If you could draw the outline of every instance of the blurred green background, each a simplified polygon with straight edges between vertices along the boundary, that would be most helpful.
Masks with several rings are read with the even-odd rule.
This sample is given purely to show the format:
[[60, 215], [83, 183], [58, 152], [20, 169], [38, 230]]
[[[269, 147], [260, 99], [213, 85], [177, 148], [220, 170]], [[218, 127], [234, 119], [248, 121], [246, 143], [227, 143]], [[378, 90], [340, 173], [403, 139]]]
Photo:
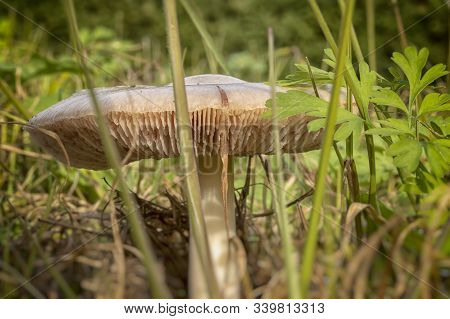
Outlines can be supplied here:
[[[266, 80], [266, 32], [268, 25], [274, 28], [280, 62], [280, 75], [288, 74], [290, 68], [304, 56], [308, 56], [314, 65], [320, 65], [325, 42], [306, 0], [282, 0], [272, 1], [250, 0], [198, 0], [193, 2], [196, 11], [205, 21], [208, 29], [222, 53], [233, 75], [253, 81]], [[165, 73], [167, 66], [167, 56], [162, 2], [154, 0], [93, 1], [77, 0], [75, 4], [83, 39], [88, 49], [90, 58], [98, 62], [106, 70], [127, 83], [166, 82], [166, 78], [157, 73]], [[21, 41], [37, 43], [30, 58], [48, 55], [49, 47], [53, 57], [58, 58], [65, 54], [71, 56], [71, 51], [58, 40], [69, 41], [68, 29], [61, 1], [47, 0], [34, 1], [26, 0], [8, 0], [7, 3], [52, 33], [55, 37], [50, 36], [4, 4], [0, 4], [0, 70], [3, 77], [8, 76], [8, 70], [14, 70], [14, 63], [21, 63], [5, 52], [19, 46]], [[447, 63], [448, 13], [444, 0], [398, 0], [409, 44], [429, 48], [431, 53], [431, 63]], [[391, 0], [375, 0], [376, 36], [378, 71], [385, 72], [392, 52], [401, 49]], [[185, 10], [179, 5], [179, 15], [182, 43], [186, 49], [185, 63], [187, 73], [209, 72], [211, 68], [207, 63], [204, 46], [200, 37]], [[367, 54], [365, 1], [358, 1], [354, 21], [355, 27], [364, 53]], [[336, 0], [320, 0], [319, 4], [336, 35], [340, 12]], [[140, 58], [152, 60], [148, 70], [138, 71]], [[119, 71], [133, 68], [137, 75], [124, 78]], [[119, 81], [110, 76], [107, 84], [114, 84]], [[69, 63], [66, 67], [69, 71], [73, 71], [74, 66]], [[23, 65], [25, 75], [30, 71]]]

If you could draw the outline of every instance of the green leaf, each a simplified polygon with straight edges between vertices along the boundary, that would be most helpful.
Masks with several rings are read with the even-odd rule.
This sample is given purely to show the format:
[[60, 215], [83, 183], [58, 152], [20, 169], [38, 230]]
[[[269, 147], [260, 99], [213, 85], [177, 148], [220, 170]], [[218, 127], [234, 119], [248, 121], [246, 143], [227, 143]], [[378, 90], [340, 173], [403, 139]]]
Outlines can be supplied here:
[[[278, 106], [276, 115], [280, 120], [291, 116], [304, 113], [315, 112], [316, 116], [326, 116], [326, 111], [328, 107], [328, 102], [314, 96], [301, 91], [291, 90], [285, 93], [276, 93], [277, 105]], [[272, 104], [272, 100], [270, 98], [266, 103], [267, 108], [271, 108]], [[270, 117], [272, 116], [271, 112], [265, 112], [262, 117]]]
[[404, 54], [402, 54], [394, 51], [392, 59], [400, 68], [407, 77], [409, 82], [414, 84], [420, 79], [421, 73], [428, 59], [429, 52], [427, 48], [422, 48], [418, 53], [416, 47], [408, 47], [404, 50]]
[[383, 120], [379, 120], [379, 123], [386, 127], [393, 128], [407, 134], [414, 134], [414, 132], [410, 129], [408, 121], [405, 119], [387, 118], [389, 119]]
[[[317, 97], [298, 90], [291, 90], [287, 92], [280, 92], [276, 94], [277, 104], [277, 112], [276, 116], [281, 120], [294, 115], [303, 114], [321, 118], [325, 118], [327, 114], [329, 102], [328, 102]], [[338, 109], [337, 123], [340, 123], [351, 120], [360, 119], [358, 116], [342, 108]], [[262, 114], [263, 118], [268, 118], [272, 117], [272, 112], [270, 110]], [[265, 105], [270, 109], [272, 104], [272, 100], [268, 100]]]
[[422, 195], [424, 191], [421, 189], [420, 189], [419, 185], [413, 182], [407, 182], [401, 185], [399, 189], [399, 190], [403, 192], [407, 192], [416, 195]]
[[416, 48], [412, 47], [405, 48], [404, 54], [396, 52], [393, 55], [392, 60], [396, 63], [406, 76], [408, 80], [410, 90], [409, 107], [411, 107], [420, 92], [437, 79], [447, 74], [445, 70], [445, 66], [441, 64], [436, 65], [432, 67], [422, 76], [422, 71], [428, 59], [429, 53], [428, 49], [422, 48], [418, 53]]
[[373, 103], [380, 105], [382, 105], [394, 107], [399, 109], [406, 113], [408, 113], [407, 107], [406, 106], [403, 101], [397, 93], [389, 89], [384, 89], [374, 92], [373, 91], [372, 98], [369, 100]]
[[419, 163], [422, 150], [421, 144], [415, 140], [406, 139], [402, 139], [397, 142], [391, 145], [388, 150], [388, 154], [394, 157], [394, 163], [397, 167], [405, 169], [407, 172], [411, 172], [417, 169]]
[[340, 141], [344, 140], [349, 137], [352, 133], [360, 130], [362, 126], [362, 121], [354, 120], [356, 121], [349, 121], [344, 123], [339, 126], [335, 132], [334, 139], [336, 141]]
[[439, 144], [434, 143], [438, 150], [442, 155], [445, 160], [446, 163], [450, 165], [450, 148], [445, 146], [443, 146]]
[[450, 148], [450, 139], [436, 139], [438, 140], [434, 140], [433, 143], [449, 148]]
[[367, 135], [373, 135], [386, 136], [405, 135], [406, 133], [402, 131], [398, 130], [394, 128], [371, 128], [373, 129], [369, 129], [364, 132]]
[[326, 123], [326, 118], [320, 118], [310, 121], [307, 125], [308, 131], [313, 132], [317, 131], [320, 129], [324, 128]]
[[409, 135], [414, 136], [414, 132], [409, 128], [408, 121], [405, 119], [401, 119], [389, 118], [385, 120], [380, 120], [379, 123], [384, 127], [378, 128], [373, 128], [366, 131], [365, 134], [372, 135], [386, 136], [405, 135]]
[[[423, 125], [418, 125], [417, 130], [417, 134], [418, 132], [419, 137], [423, 137], [427, 140], [432, 139], [434, 138], [432, 133], [430, 132], [429, 128], [427, 128]], [[415, 133], [411, 134], [415, 136]], [[420, 121], [419, 124], [422, 124]]]
[[[325, 127], [326, 118], [322, 117], [324, 118], [315, 119], [308, 123], [308, 131], [313, 132], [320, 130], [320, 129]], [[340, 117], [338, 121], [336, 121], [336, 125], [343, 123], [338, 129], [343, 126], [347, 125], [350, 123], [354, 123], [353, 129], [359, 128], [356, 125], [362, 126], [362, 120], [358, 119], [351, 119], [349, 120], [345, 115]], [[349, 133], [347, 136], [350, 135]]]
[[434, 189], [437, 185], [442, 184], [441, 180], [435, 176], [432, 172], [430, 172], [423, 170], [417, 170], [417, 177], [416, 181], [423, 191], [423, 193], [428, 193]]
[[442, 111], [449, 111], [450, 109], [450, 94], [449, 94], [430, 93], [425, 96], [420, 107], [419, 113], [418, 115], [420, 116], [424, 114], [433, 112]]
[[443, 131], [440, 127], [440, 126], [435, 123], [434, 121], [430, 121], [429, 123], [433, 131], [440, 135], [445, 135]]
[[448, 73], [445, 69], [445, 65], [441, 64], [437, 64], [437, 65], [432, 66], [423, 76], [420, 81], [417, 90], [418, 90], [417, 94], [418, 94], [433, 82], [439, 78], [448, 74]]
[[393, 76], [394, 80], [394, 81], [399, 82], [403, 79], [403, 75], [401, 71], [398, 67], [394, 66], [392, 66], [388, 68], [389, 73]]
[[390, 87], [392, 91], [396, 92], [408, 85], [408, 83], [407, 79], [405, 79], [404, 75], [400, 68], [396, 65], [395, 65], [388, 68], [389, 73], [391, 74], [393, 78], [391, 81], [387, 81], [386, 84], [381, 86], [386, 87]]
[[359, 64], [360, 84], [360, 91], [363, 104], [363, 106], [367, 111], [368, 113], [368, 106], [370, 102], [370, 97], [372, 96], [374, 89], [375, 84], [376, 86], [376, 78], [377, 80], [376, 72], [372, 71], [371, 72], [367, 63], [364, 62]]
[[336, 64], [335, 62], [329, 59], [323, 59], [322, 61], [327, 65], [333, 69], [335, 68]]
[[325, 50], [324, 48], [324, 53], [326, 57], [326, 58], [323, 59], [323, 62], [329, 66], [334, 69], [336, 65], [336, 58], [331, 48], [326, 48]]
[[450, 139], [437, 139], [432, 141], [429, 143], [433, 144], [436, 149], [442, 156], [445, 162], [446, 163], [450, 164]]
[[325, 50], [324, 48], [324, 53], [326, 57], [327, 57], [334, 62], [336, 61], [336, 57], [332, 49], [330, 48], [326, 48]]
[[364, 62], [359, 64], [359, 79], [357, 77], [353, 67], [349, 61], [347, 61], [346, 68], [347, 73], [353, 83], [355, 83], [356, 89], [352, 91], [361, 113], [363, 114], [363, 119], [370, 119], [368, 110], [371, 96], [376, 89], [377, 76], [376, 72], [370, 70], [368, 65]]
[[428, 159], [428, 162], [430, 166], [432, 171], [438, 178], [442, 178], [447, 171], [448, 173], [449, 166], [447, 162], [443, 156], [442, 155], [439, 148], [431, 143], [427, 143], [425, 148]]
[[[290, 86], [306, 84], [311, 84], [311, 79], [308, 68], [306, 64], [295, 64], [297, 69], [294, 73], [289, 75], [283, 80], [276, 82], [282, 86]], [[318, 86], [333, 83], [334, 73], [322, 70], [318, 68], [310, 66], [312, 71], [315, 82]]]
[[447, 136], [450, 135], [450, 117], [434, 116], [430, 122], [430, 123], [433, 127], [433, 124], [439, 128], [443, 135]]
[[410, 105], [412, 105], [416, 96], [417, 96], [418, 88], [421, 76], [422, 70], [425, 65], [428, 58], [429, 52], [426, 48], [421, 49], [418, 54], [416, 47], [407, 47], [404, 52], [404, 55], [394, 51], [392, 59], [400, 68], [406, 76], [408, 80], [410, 88]]

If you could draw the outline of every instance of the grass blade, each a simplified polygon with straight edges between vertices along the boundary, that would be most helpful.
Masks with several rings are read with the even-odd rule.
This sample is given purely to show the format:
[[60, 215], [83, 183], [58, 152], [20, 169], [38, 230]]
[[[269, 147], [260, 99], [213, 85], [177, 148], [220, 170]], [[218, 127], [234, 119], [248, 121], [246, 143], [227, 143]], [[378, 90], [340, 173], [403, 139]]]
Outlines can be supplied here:
[[351, 32], [351, 23], [355, 4], [355, 0], [348, 0], [345, 10], [344, 17], [341, 24], [339, 46], [336, 63], [335, 76], [327, 117], [319, 164], [318, 172], [316, 176], [316, 186], [313, 199], [313, 204], [310, 221], [310, 225], [305, 247], [304, 256], [301, 272], [301, 292], [303, 298], [307, 298], [310, 284], [319, 229], [320, 214], [324, 195], [326, 178], [333, 139], [339, 102], [341, 84], [343, 80], [343, 76], [346, 62], [350, 36]]
[[397, 29], [398, 33], [400, 37], [400, 41], [402, 50], [403, 50], [408, 46], [408, 42], [407, 40], [403, 22], [399, 7], [398, 2], [397, 0], [391, 0], [391, 4], [393, 9], [396, 21]]
[[31, 118], [31, 117], [27, 109], [26, 110], [23, 106], [15, 96], [14, 94], [9, 87], [6, 82], [1, 79], [0, 80], [0, 91], [9, 99], [11, 103], [22, 116], [25, 120], [27, 120]]
[[127, 187], [121, 168], [119, 154], [110, 134], [106, 120], [102, 113], [93, 89], [93, 83], [86, 61], [81, 42], [79, 37], [74, 6], [72, 0], [65, 0], [65, 7], [72, 39], [79, 57], [80, 66], [83, 72], [86, 84], [90, 92], [94, 110], [104, 151], [108, 161], [114, 172], [125, 208], [125, 213], [130, 226], [132, 238], [142, 255], [142, 262], [145, 268], [151, 293], [154, 298], [170, 298], [170, 293], [163, 280], [163, 276], [159, 272], [156, 258], [153, 252], [149, 238], [146, 233], [145, 225], [139, 212], [139, 210]]
[[[376, 192], [377, 183], [376, 178], [376, 171], [375, 148], [373, 138], [370, 134], [365, 136], [367, 148], [369, 167], [369, 197], [368, 201], [373, 207], [377, 207]], [[326, 39], [335, 55], [338, 53], [337, 48], [338, 48], [325, 19], [316, 1], [317, 0], [309, 0], [309, 3], [312, 9], [316, 19]], [[365, 120], [364, 127], [365, 130], [373, 127], [371, 120], [365, 114], [362, 108], [363, 102], [362, 100], [356, 84], [356, 80], [350, 75], [349, 70], [345, 69], [344, 72], [345, 80], [354, 95], [361, 117]], [[351, 64], [349, 68], [352, 68]]]
[[[353, 50], [354, 50], [357, 61], [360, 63], [364, 61], [364, 57], [358, 40], [353, 24], [352, 23], [351, 30], [351, 41]], [[340, 8], [342, 16], [343, 15], [345, 11], [345, 4], [344, 0], [340, 0], [338, 1]]]
[[203, 21], [197, 14], [191, 4], [189, 0], [180, 0], [180, 2], [188, 14], [197, 29], [203, 40], [206, 46], [210, 51], [220, 66], [226, 74], [230, 74], [230, 73], [227, 67], [224, 59], [220, 52], [217, 49], [211, 36], [208, 32], [206, 27]]
[[186, 185], [185, 190], [188, 200], [190, 224], [190, 230], [193, 234], [194, 241], [200, 256], [200, 261], [203, 267], [202, 271], [205, 275], [209, 284], [208, 289], [212, 298], [218, 298], [220, 295], [216, 278], [214, 272], [207, 240], [205, 224], [201, 209], [201, 196], [199, 178], [197, 172], [197, 165], [193, 147], [192, 133], [188, 109], [187, 98], [185, 89], [184, 76], [176, 10], [176, 4], [175, 0], [164, 0], [164, 7], [171, 65], [176, 107], [177, 132], [180, 145], [180, 155], [185, 177], [185, 181]]
[[273, 138], [275, 153], [272, 163], [272, 173], [275, 177], [271, 179], [273, 183], [272, 188], [274, 204], [281, 236], [284, 261], [289, 297], [295, 299], [300, 298], [300, 291], [298, 271], [295, 259], [291, 227], [285, 206], [285, 196], [283, 170], [282, 152], [281, 152], [279, 124], [276, 109], [275, 84], [275, 69], [274, 46], [274, 39], [272, 30], [270, 27], [268, 30], [269, 56], [269, 79], [271, 87], [272, 113]]
[[371, 70], [376, 71], [376, 50], [375, 19], [375, 9], [374, 0], [366, 0], [366, 8], [367, 30], [367, 39], [368, 57], [369, 65]]

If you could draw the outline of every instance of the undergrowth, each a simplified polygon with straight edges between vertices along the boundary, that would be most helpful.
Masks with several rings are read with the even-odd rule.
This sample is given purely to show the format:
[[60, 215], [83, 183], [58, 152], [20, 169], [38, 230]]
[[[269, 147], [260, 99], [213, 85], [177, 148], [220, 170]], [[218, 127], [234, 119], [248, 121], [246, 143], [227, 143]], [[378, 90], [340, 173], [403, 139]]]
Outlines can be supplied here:
[[[323, 178], [324, 192], [315, 223], [311, 224], [321, 151], [315, 151], [304, 154], [283, 154], [281, 163], [286, 209], [294, 250], [292, 255], [304, 294], [312, 298], [447, 298], [450, 292], [450, 188], [449, 184], [450, 148], [450, 99], [445, 65], [430, 62], [428, 49], [405, 46], [392, 53], [389, 71], [375, 69], [377, 55], [372, 51], [370, 67], [364, 60], [357, 37], [353, 37], [345, 58], [337, 107], [336, 126], [331, 125], [331, 152]], [[110, 171], [97, 172], [68, 168], [30, 144], [29, 137], [20, 127], [29, 117], [84, 87], [83, 70], [72, 51], [62, 53], [39, 44], [48, 34], [35, 26], [28, 35], [0, 42], [0, 106], [0, 298], [151, 298], [141, 253], [132, 240], [121, 194], [114, 190], [114, 173]], [[242, 280], [242, 296], [248, 298], [284, 298], [289, 296], [280, 229], [277, 223], [277, 203], [272, 191], [272, 156], [234, 158], [237, 229], [246, 253], [242, 260], [245, 270]], [[188, 215], [186, 197], [182, 189], [181, 164], [178, 159], [146, 160], [122, 168], [127, 185], [144, 221], [145, 229], [158, 262], [158, 267], [173, 297], [187, 297]], [[121, 39], [112, 31], [101, 27], [91, 30], [81, 28], [79, 38], [88, 57], [87, 66], [97, 86], [170, 83], [170, 70], [164, 46], [149, 47], [148, 42], [136, 43]], [[277, 110], [264, 114], [281, 119], [301, 113], [318, 117], [307, 126], [312, 131], [326, 128], [331, 88], [336, 78], [335, 69], [340, 50], [320, 15], [320, 9], [314, 13], [328, 43], [323, 60], [312, 64], [294, 55], [290, 57], [292, 73], [276, 82], [288, 91], [276, 95]], [[222, 55], [197, 9], [184, 0], [183, 5], [204, 42], [205, 57], [184, 52], [184, 59], [191, 59], [186, 74], [198, 74], [213, 71], [227, 73], [230, 57]], [[4, 19], [1, 25], [15, 34], [13, 19]], [[274, 50], [275, 60], [284, 64], [283, 52]], [[305, 265], [305, 248], [308, 244], [314, 249]], [[317, 233], [317, 238], [307, 238], [312, 231]]]

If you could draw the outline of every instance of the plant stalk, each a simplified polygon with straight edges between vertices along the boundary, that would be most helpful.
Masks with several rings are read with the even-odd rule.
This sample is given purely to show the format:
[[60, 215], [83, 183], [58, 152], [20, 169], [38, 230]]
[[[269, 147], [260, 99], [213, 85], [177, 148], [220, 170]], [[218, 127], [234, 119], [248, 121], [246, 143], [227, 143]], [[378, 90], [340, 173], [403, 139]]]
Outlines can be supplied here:
[[269, 57], [269, 80], [271, 87], [272, 113], [273, 114], [272, 121], [274, 149], [275, 153], [272, 162], [272, 173], [275, 178], [271, 178], [273, 183], [272, 188], [274, 204], [280, 232], [286, 277], [288, 288], [288, 293], [290, 298], [296, 299], [300, 298], [300, 285], [298, 269], [294, 253], [294, 246], [292, 240], [292, 231], [285, 205], [285, 196], [283, 170], [283, 165], [280, 140], [279, 124], [276, 111], [275, 78], [274, 38], [272, 29], [270, 27], [268, 31]]
[[[313, 204], [311, 212], [309, 231], [307, 236], [305, 249], [303, 254], [304, 258], [301, 271], [301, 292], [303, 298], [307, 298], [309, 294], [309, 290], [317, 243], [319, 228], [320, 214], [324, 197], [326, 177], [328, 168], [331, 149], [333, 142], [335, 127], [340, 96], [340, 90], [347, 58], [347, 54], [351, 32], [351, 24], [355, 4], [355, 0], [348, 0], [345, 9], [344, 16], [341, 23], [340, 33], [339, 48], [336, 61], [335, 76], [326, 122], [320, 157], [318, 172], [316, 176], [316, 186], [313, 199]], [[315, 1], [310, 0], [310, 3]]]
[[208, 242], [205, 223], [202, 212], [200, 184], [197, 172], [197, 165], [194, 151], [191, 126], [184, 80], [184, 72], [183, 68], [178, 25], [175, 0], [164, 0], [164, 7], [171, 65], [176, 108], [176, 112], [177, 131], [180, 148], [180, 155], [185, 177], [185, 191], [187, 198], [189, 211], [190, 229], [190, 241], [195, 242], [190, 246], [195, 245], [199, 256], [199, 264], [203, 267], [194, 270], [204, 274], [205, 279], [208, 283], [209, 297], [214, 298], [220, 298], [220, 293], [211, 258], [210, 246]]
[[[377, 207], [376, 192], [376, 167], [374, 143], [372, 135], [366, 135], [365, 137], [369, 161], [370, 176], [369, 189], [369, 204], [376, 208]], [[352, 91], [354, 96], [362, 118], [365, 120], [364, 129], [372, 128], [373, 126], [368, 114], [367, 115], [362, 106], [363, 105], [363, 101], [357, 87], [356, 79], [350, 72], [353, 68], [351, 64], [348, 64], [344, 71], [345, 81]], [[318, 23], [321, 28], [324, 35], [335, 55], [337, 54], [337, 46], [326, 21], [316, 1], [317, 0], [308, 0]]]
[[[364, 57], [355, 30], [353, 25], [352, 23], [351, 30], [351, 43], [358, 63], [360, 63], [364, 61]], [[345, 4], [344, 0], [338, 0], [338, 1], [342, 15], [344, 14], [345, 8]]]
[[180, 2], [188, 14], [202, 38], [206, 46], [210, 51], [220, 66], [227, 75], [231, 74], [230, 73], [228, 68], [226, 65], [225, 60], [222, 55], [217, 49], [211, 36], [208, 32], [206, 27], [203, 21], [197, 14], [192, 6], [190, 0], [180, 0]]
[[374, 0], [366, 0], [366, 13], [367, 39], [368, 57], [369, 65], [371, 70], [376, 71], [377, 68], [376, 63], [376, 50], [375, 19], [375, 9]]
[[403, 50], [408, 46], [408, 42], [407, 40], [405, 31], [402, 18], [397, 0], [391, 0], [392, 8], [393, 8], [397, 26], [398, 33], [400, 37], [400, 41], [402, 50]]

